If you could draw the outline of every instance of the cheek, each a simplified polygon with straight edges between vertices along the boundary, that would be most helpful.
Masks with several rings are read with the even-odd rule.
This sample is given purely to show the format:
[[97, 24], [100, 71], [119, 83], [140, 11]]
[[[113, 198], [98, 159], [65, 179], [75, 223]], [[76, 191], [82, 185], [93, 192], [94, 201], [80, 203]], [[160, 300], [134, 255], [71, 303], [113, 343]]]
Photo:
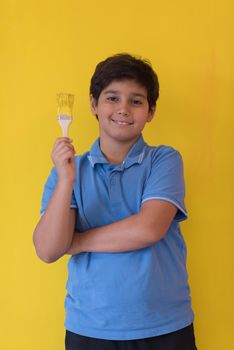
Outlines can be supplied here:
[[148, 120], [148, 110], [146, 111], [147, 110], [143, 110], [138, 114], [137, 119], [138, 119], [138, 123], [139, 125], [143, 125], [143, 127]]
[[102, 116], [104, 117], [102, 118], [107, 118], [109, 116], [113, 113], [113, 108], [109, 107], [111, 106], [105, 105], [103, 106], [102, 107], [98, 109], [98, 114]]

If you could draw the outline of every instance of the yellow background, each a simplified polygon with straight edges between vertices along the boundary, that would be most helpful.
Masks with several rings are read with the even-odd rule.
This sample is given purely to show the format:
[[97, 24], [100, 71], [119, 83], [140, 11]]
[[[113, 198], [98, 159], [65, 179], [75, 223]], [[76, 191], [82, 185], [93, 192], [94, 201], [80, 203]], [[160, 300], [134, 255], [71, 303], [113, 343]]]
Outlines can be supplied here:
[[98, 134], [97, 120], [90, 113], [88, 95], [90, 78], [98, 62], [110, 55], [120, 52], [127, 52], [149, 58], [158, 74], [161, 88], [156, 118], [145, 128], [144, 137], [148, 143], [154, 145], [164, 144], [171, 145], [181, 151], [184, 160], [186, 185], [186, 203], [190, 219], [181, 224], [188, 249], [188, 268], [195, 319], [195, 332], [199, 350], [233, 350], [233, 298], [234, 294], [233, 231], [233, 143], [234, 75], [233, 20], [234, 6], [231, 0], [196, 1], [178, 0], [149, 0], [89, 1], [69, 0], [6, 0], [1, 3], [0, 60], [0, 92], [1, 122], [0, 126], [1, 158], [1, 268], [0, 348], [6, 350], [20, 349], [48, 350], [64, 348], [64, 317], [63, 300], [65, 295], [66, 269], [67, 257], [51, 265], [43, 264], [36, 256], [32, 242], [32, 234], [39, 217], [40, 202], [44, 183], [52, 165], [50, 154], [55, 138], [61, 134], [56, 119], [56, 93], [61, 91], [75, 93], [74, 121], [69, 131], [78, 153], [86, 152]]

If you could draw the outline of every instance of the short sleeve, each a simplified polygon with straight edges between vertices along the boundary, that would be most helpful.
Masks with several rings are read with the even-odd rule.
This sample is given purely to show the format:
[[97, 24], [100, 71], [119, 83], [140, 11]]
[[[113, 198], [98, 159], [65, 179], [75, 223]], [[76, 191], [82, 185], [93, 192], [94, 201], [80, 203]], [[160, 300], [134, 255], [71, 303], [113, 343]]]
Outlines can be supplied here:
[[142, 199], [142, 203], [154, 199], [165, 200], [175, 205], [178, 208], [175, 218], [176, 221], [183, 221], [188, 217], [184, 202], [185, 192], [184, 174], [183, 167], [183, 161], [181, 156], [179, 152], [171, 147], [167, 146], [159, 146], [158, 150], [156, 150], [152, 157], [152, 163], [150, 175], [146, 181], [143, 193]]
[[[57, 183], [57, 178], [58, 178], [56, 169], [57, 168], [53, 167], [47, 180], [44, 186], [44, 189], [42, 197], [40, 213], [41, 217], [43, 215], [47, 207], [54, 190]], [[73, 190], [72, 194], [70, 206], [72, 208], [77, 208], [77, 203], [75, 199], [74, 192]]]

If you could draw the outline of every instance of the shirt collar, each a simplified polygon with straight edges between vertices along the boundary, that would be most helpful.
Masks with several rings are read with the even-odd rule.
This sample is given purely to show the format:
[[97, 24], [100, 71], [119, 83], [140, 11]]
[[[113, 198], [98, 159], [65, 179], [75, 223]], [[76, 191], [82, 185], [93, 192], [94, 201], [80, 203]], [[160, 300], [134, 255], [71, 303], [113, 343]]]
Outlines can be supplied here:
[[[140, 135], [140, 136], [136, 142], [129, 151], [125, 159], [120, 167], [121, 169], [130, 167], [132, 165], [136, 163], [140, 164], [142, 161], [144, 157], [145, 152], [147, 145], [144, 140], [142, 135]], [[88, 158], [93, 168], [96, 164], [106, 164], [110, 163], [108, 161], [103, 154], [100, 148], [99, 141], [99, 137], [93, 144], [89, 153]]]

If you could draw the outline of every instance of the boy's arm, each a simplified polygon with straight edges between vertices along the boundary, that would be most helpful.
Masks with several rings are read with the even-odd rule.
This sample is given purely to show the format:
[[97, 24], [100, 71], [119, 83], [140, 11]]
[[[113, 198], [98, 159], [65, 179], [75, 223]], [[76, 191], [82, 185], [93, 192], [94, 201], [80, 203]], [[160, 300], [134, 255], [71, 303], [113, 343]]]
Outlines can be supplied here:
[[48, 263], [54, 262], [64, 255], [71, 244], [75, 228], [76, 209], [70, 209], [70, 201], [73, 188], [73, 184], [63, 183], [58, 183], [54, 191], [47, 208], [36, 227], [33, 236], [33, 240], [38, 257], [45, 262]]
[[74, 233], [73, 240], [71, 246], [66, 253], [73, 255], [82, 252], [122, 252], [140, 249], [152, 245], [163, 238], [176, 214], [177, 210], [176, 206], [166, 201], [160, 200], [150, 200], [143, 204], [139, 213], [117, 222], [97, 228], [92, 229], [80, 234]]
[[57, 183], [44, 213], [36, 227], [33, 234], [33, 240], [37, 254], [42, 260], [48, 263], [55, 261], [65, 254], [71, 244], [75, 228], [76, 210], [70, 208], [72, 193], [75, 179], [76, 169], [74, 155], [75, 157], [75, 151], [70, 139], [63, 137], [57, 139], [55, 142], [52, 153], [52, 159], [56, 168], [58, 176]]

